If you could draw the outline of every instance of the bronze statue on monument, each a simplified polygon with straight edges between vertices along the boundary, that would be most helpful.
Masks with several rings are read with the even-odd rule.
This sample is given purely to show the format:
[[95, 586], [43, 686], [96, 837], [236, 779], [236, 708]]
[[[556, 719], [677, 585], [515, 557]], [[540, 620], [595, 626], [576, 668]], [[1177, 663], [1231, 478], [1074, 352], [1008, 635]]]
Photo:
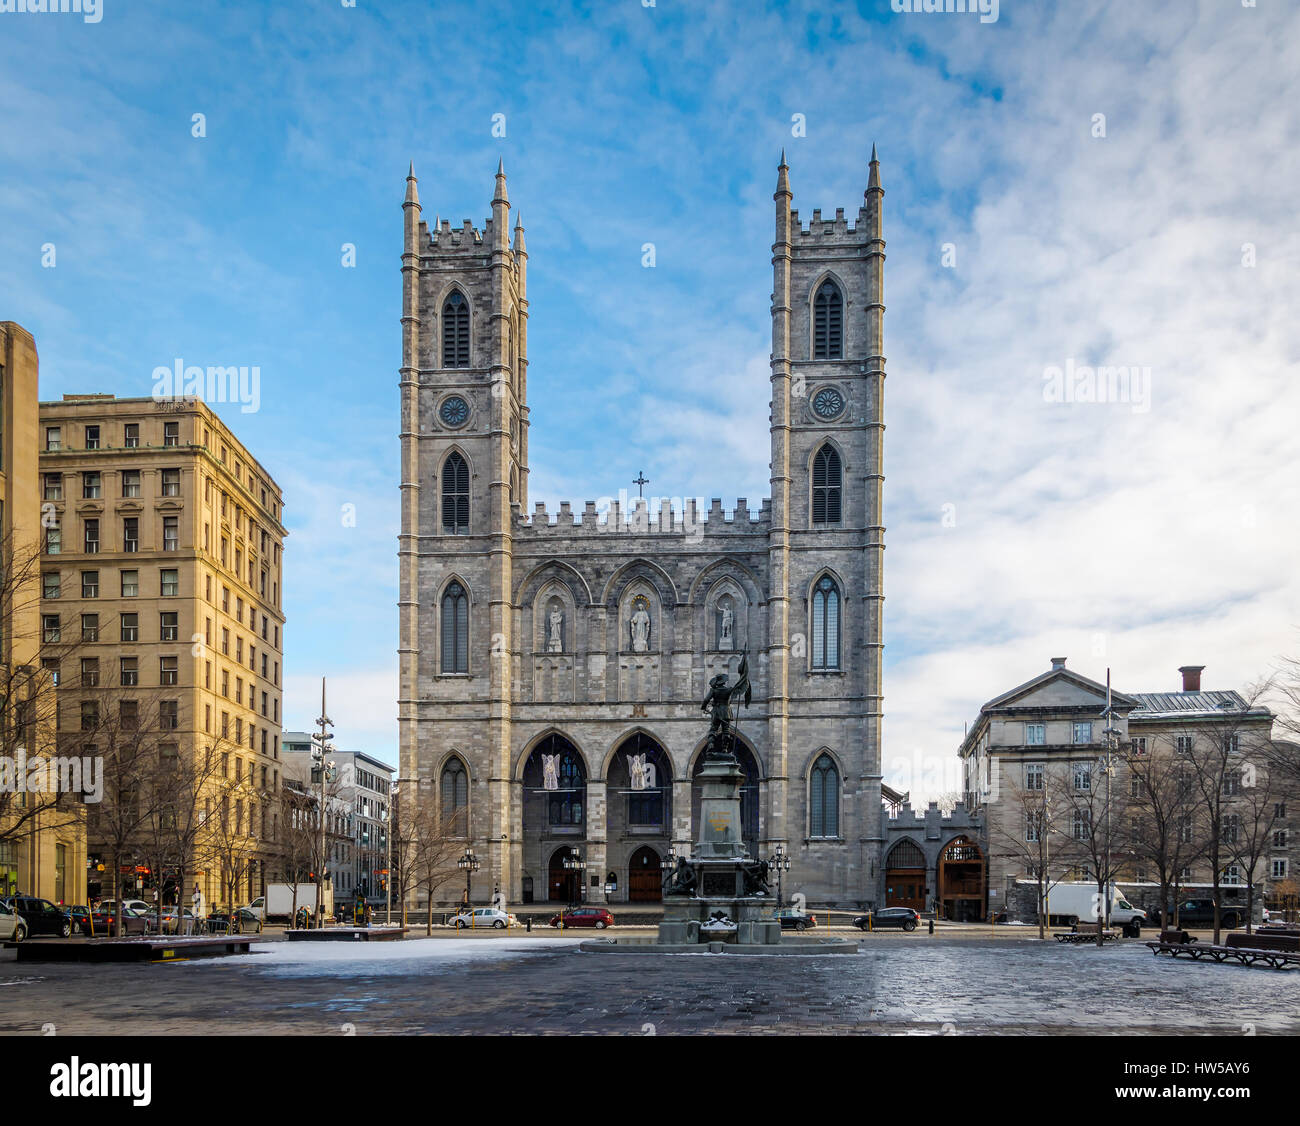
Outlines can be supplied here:
[[708, 692], [702, 704], [701, 710], [711, 715], [711, 721], [704, 757], [705, 761], [722, 761], [737, 762], [734, 752], [736, 719], [731, 702], [734, 698], [748, 707], [752, 699], [752, 687], [748, 670], [747, 654], [742, 653], [735, 684], [729, 686], [727, 674], [718, 674], [711, 678]]

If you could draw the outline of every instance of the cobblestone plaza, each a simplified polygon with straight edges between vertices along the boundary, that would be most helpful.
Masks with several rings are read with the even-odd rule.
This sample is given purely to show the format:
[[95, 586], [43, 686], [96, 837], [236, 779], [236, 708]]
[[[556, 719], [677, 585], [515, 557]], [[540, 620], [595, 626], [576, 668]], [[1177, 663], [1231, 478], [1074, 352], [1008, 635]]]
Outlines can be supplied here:
[[1300, 1033], [1300, 974], [1157, 960], [1139, 942], [1104, 948], [1065, 948], [1028, 939], [965, 939], [877, 936], [864, 939], [857, 957], [595, 956], [577, 952], [577, 938], [420, 939], [394, 944], [305, 949], [286, 943], [260, 943], [248, 957], [159, 965], [0, 965], [0, 1034], [36, 1033], [49, 1024], [58, 1035], [437, 1034], [553, 1034], [660, 1035], [760, 1033], [925, 1035], [1167, 1033], [1226, 1036]]

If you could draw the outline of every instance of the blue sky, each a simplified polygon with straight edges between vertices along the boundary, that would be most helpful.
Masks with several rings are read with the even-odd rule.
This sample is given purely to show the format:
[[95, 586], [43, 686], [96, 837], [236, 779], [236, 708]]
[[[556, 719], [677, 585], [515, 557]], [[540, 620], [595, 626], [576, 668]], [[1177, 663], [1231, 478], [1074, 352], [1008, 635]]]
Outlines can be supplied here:
[[[85, 390], [148, 395], [153, 367], [174, 362], [260, 366], [260, 410], [218, 409], [284, 487], [286, 502], [286, 727], [307, 725], [319, 676], [328, 673], [339, 742], [395, 761], [397, 448], [401, 210], [407, 161], [415, 160], [425, 218], [484, 221], [499, 157], [530, 248], [531, 496], [554, 503], [614, 495], [644, 468], [654, 495], [764, 498], [772, 199], [777, 153], [787, 148], [796, 208], [857, 211], [875, 141], [887, 194], [887, 778], [918, 793], [956, 789], [951, 752], [981, 702], [1045, 669], [1050, 654], [1133, 692], [1176, 687], [1178, 664], [1206, 664], [1209, 687], [1241, 687], [1296, 647], [1297, 261], [1294, 185], [1300, 181], [1300, 115], [1291, 84], [1300, 62], [1300, 9], [1268, 0], [1053, 5], [1003, 0], [997, 17], [893, 12], [887, 0], [849, 5], [613, 1], [550, 5], [311, 1], [183, 5], [145, 0], [105, 0], [98, 24], [70, 14], [0, 13], [0, 253], [0, 313], [37, 335], [44, 398]], [[1070, 362], [1150, 368], [1150, 405], [1045, 402], [1044, 371]], [[656, 244], [656, 268], [640, 265], [645, 242]]]

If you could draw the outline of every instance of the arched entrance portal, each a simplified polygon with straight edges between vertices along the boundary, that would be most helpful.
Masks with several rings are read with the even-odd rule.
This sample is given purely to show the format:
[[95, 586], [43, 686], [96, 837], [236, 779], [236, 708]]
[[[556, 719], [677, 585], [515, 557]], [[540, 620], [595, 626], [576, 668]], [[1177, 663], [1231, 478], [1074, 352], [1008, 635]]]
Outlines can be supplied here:
[[[761, 773], [756, 759], [749, 747], [737, 738], [734, 751], [744, 777], [740, 791], [740, 811], [743, 843], [751, 856], [757, 856], [759, 833], [759, 784]], [[692, 841], [697, 842], [700, 837], [700, 794], [698, 786], [692, 786]], [[699, 755], [696, 761], [692, 776], [697, 778], [704, 765], [704, 755]]]
[[658, 902], [662, 900], [662, 875], [660, 867], [660, 854], [651, 846], [641, 846], [630, 856], [628, 866], [628, 900], [634, 902]]
[[886, 889], [885, 906], [890, 907], [909, 907], [919, 912], [926, 910], [926, 864], [923, 852], [915, 842], [905, 839], [897, 843], [890, 851], [886, 860]]
[[[584, 761], [576, 747], [563, 735], [552, 733], [541, 740], [528, 757], [523, 770], [522, 789], [523, 879], [532, 878], [536, 896], [544, 900], [574, 901], [577, 876], [562, 866], [563, 857], [571, 850], [585, 853], [587, 802], [587, 779]], [[540, 884], [545, 880], [545, 892]]]
[[561, 847], [552, 853], [548, 868], [548, 900], [572, 904], [580, 903], [581, 887], [579, 882], [581, 873], [565, 867], [564, 860], [577, 851], [569, 847]]
[[985, 918], [985, 868], [983, 855], [977, 844], [964, 836], [959, 836], [948, 843], [941, 852], [936, 873], [936, 901], [943, 916], [950, 920], [962, 922], [981, 921]]

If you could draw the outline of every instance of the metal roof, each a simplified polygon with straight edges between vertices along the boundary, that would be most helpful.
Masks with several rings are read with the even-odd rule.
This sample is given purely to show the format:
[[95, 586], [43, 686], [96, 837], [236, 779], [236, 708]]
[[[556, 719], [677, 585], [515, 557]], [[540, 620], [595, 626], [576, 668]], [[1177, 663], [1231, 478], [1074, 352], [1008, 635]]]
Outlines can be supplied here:
[[1267, 714], [1267, 709], [1251, 707], [1237, 691], [1197, 691], [1190, 692], [1132, 693], [1133, 698], [1139, 701], [1140, 707], [1128, 715], [1130, 721], [1170, 717], [1180, 718], [1217, 716], [1234, 713], [1248, 713]]

